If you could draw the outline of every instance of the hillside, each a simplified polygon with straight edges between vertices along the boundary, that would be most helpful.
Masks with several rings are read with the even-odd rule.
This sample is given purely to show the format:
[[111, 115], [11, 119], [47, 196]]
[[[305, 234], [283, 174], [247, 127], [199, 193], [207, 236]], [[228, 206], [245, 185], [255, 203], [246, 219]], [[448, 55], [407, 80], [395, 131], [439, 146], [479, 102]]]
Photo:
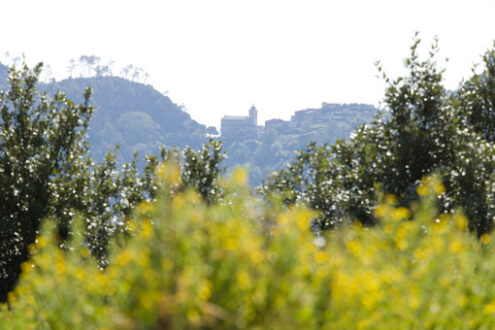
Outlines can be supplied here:
[[8, 85], [7, 84], [8, 71], [8, 67], [0, 63], [0, 90], [4, 90], [7, 89]]
[[[119, 161], [130, 161], [135, 151], [139, 151], [142, 156], [146, 153], [156, 154], [159, 150], [159, 146], [163, 145], [169, 148], [176, 146], [180, 148], [187, 146], [197, 148], [207, 141], [207, 133], [215, 133], [216, 129], [200, 124], [195, 121], [179, 106], [172, 102], [170, 98], [160, 93], [151, 86], [117, 77], [111, 76], [82, 78], [70, 78], [58, 82], [44, 83], [39, 84], [40, 89], [47, 91], [50, 96], [58, 90], [65, 92], [69, 98], [77, 102], [82, 102], [84, 90], [89, 86], [93, 88], [92, 102], [95, 107], [95, 111], [91, 120], [89, 131], [90, 153], [98, 160], [102, 160], [108, 150], [117, 144], [121, 147], [118, 156]], [[4, 90], [8, 88], [7, 82], [8, 68], [0, 63], [0, 89]]]
[[[76, 102], [82, 102], [84, 89], [91, 85], [93, 91], [92, 102], [96, 108], [89, 129], [90, 153], [98, 160], [102, 160], [108, 150], [117, 144], [121, 147], [117, 158], [121, 162], [131, 160], [136, 150], [142, 155], [147, 153], [156, 154], [161, 146], [182, 148], [186, 146], [197, 148], [207, 141], [208, 134], [216, 134], [216, 128], [208, 127], [195, 121], [168, 97], [155, 90], [152, 86], [113, 76], [86, 78], [72, 78], [50, 83], [40, 83], [40, 88], [53, 95], [58, 88]], [[295, 151], [305, 147], [311, 140], [320, 143], [333, 143], [338, 139], [345, 139], [359, 125], [370, 121], [373, 115], [377, 114], [377, 109], [370, 105], [356, 104], [331, 104], [323, 103], [321, 108], [296, 111], [290, 121], [275, 119], [267, 121], [265, 127], [249, 128], [236, 130], [235, 134], [221, 136], [228, 157], [225, 164], [229, 169], [241, 165], [251, 167], [250, 179], [252, 184], [257, 185], [273, 171], [281, 168], [294, 159]], [[7, 67], [0, 64], [0, 89], [6, 89]]]
[[80, 103], [85, 88], [90, 85], [93, 90], [92, 101], [96, 109], [90, 124], [89, 139], [91, 146], [91, 152], [97, 159], [101, 159], [109, 149], [116, 144], [120, 145], [119, 157], [123, 160], [130, 160], [136, 150], [141, 154], [148, 153], [157, 153], [161, 144], [167, 147], [177, 146], [181, 148], [187, 145], [196, 148], [206, 141], [208, 128], [192, 119], [182, 108], [174, 103], [167, 97], [155, 90], [152, 86], [130, 81], [119, 77], [94, 77], [92, 78], [72, 78], [48, 84], [42, 86], [51, 94], [58, 89], [64, 91], [72, 99]]
[[323, 103], [321, 108], [316, 108], [296, 111], [290, 121], [275, 119], [267, 121], [264, 128], [247, 128], [238, 130], [235, 135], [230, 135], [223, 137], [228, 156], [227, 163], [228, 167], [236, 165], [245, 165], [251, 168], [250, 180], [252, 184], [256, 185], [274, 170], [283, 168], [286, 164], [294, 159], [296, 151], [306, 146], [312, 140], [319, 144], [328, 143], [332, 144], [339, 139], [347, 139], [352, 131], [360, 125], [369, 122], [379, 112], [374, 106], [363, 104], [333, 104]]

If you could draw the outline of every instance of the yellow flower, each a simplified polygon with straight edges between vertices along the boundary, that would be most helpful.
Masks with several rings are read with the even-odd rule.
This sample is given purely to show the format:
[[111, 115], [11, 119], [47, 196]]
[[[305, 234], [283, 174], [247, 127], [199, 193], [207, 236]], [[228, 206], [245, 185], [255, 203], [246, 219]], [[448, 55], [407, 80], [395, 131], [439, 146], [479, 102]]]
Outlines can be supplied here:
[[379, 217], [383, 217], [387, 212], [388, 211], [388, 207], [386, 205], [380, 204], [375, 210], [375, 216]]
[[327, 255], [324, 251], [320, 251], [315, 254], [314, 258], [317, 263], [322, 263], [326, 261], [327, 259]]
[[408, 245], [408, 244], [404, 237], [400, 237], [396, 238], [396, 246], [399, 250], [403, 251], [403, 250], [407, 249]]
[[45, 238], [41, 236], [41, 238], [40, 236], [37, 240], [37, 245], [41, 248], [45, 246], [46, 246], [47, 242]]
[[397, 203], [397, 197], [395, 195], [391, 194], [387, 194], [385, 197], [385, 203], [391, 205], [393, 205]]
[[352, 223], [352, 227], [357, 230], [359, 230], [363, 228], [362, 223], [359, 221], [355, 221]]
[[435, 252], [437, 253], [441, 253], [443, 252], [444, 244], [444, 239], [441, 238], [441, 236], [434, 236], [432, 240], [432, 246]]
[[415, 250], [413, 254], [415, 259], [418, 260], [424, 260], [428, 258], [430, 254], [430, 250], [427, 248], [419, 248]]
[[75, 271], [75, 276], [78, 280], [82, 281], [82, 280], [86, 279], [87, 275], [85, 270], [82, 268], [77, 268]]
[[495, 312], [495, 302], [490, 302], [492, 303], [487, 304], [484, 308], [483, 310], [484, 314], [491, 314]]
[[8, 293], [8, 299], [9, 303], [13, 303], [17, 298], [17, 296], [15, 292], [12, 291]]
[[417, 309], [420, 305], [420, 301], [418, 291], [416, 288], [412, 288], [409, 298], [409, 306], [413, 309]]
[[109, 283], [109, 279], [105, 274], [101, 272], [97, 272], [95, 276], [94, 277], [95, 281], [99, 286], [104, 287], [108, 285]]
[[151, 222], [148, 218], [144, 218], [143, 220], [141, 232], [141, 237], [142, 237], [146, 240], [147, 240], [152, 236], [153, 232], [153, 226]]
[[247, 289], [250, 287], [251, 281], [249, 274], [245, 271], [240, 271], [242, 272], [237, 273], [237, 281], [241, 289]]
[[448, 215], [444, 213], [445, 214], [441, 214], [437, 219], [436, 218], [432, 227], [432, 228], [435, 233], [442, 233], [446, 232], [447, 229]]
[[178, 166], [171, 163], [167, 164], [160, 164], [157, 168], [155, 172], [155, 175], [160, 179], [170, 184], [179, 184], [181, 180], [181, 176], [180, 169]]
[[174, 211], [176, 211], [182, 208], [184, 204], [185, 200], [183, 195], [179, 194], [177, 195], [176, 195], [172, 201], [172, 207]]
[[354, 255], [357, 256], [361, 248], [361, 247], [360, 243], [357, 240], [353, 240], [348, 243], [347, 242], [347, 247], [350, 252]]
[[455, 218], [455, 222], [458, 228], [464, 231], [467, 230], [468, 226], [468, 220], [464, 215], [460, 215]]
[[384, 231], [385, 233], [391, 235], [394, 229], [394, 227], [392, 225], [388, 224], [387, 223], [384, 227]]
[[460, 253], [463, 249], [463, 245], [461, 241], [457, 240], [453, 240], [450, 244], [449, 249], [449, 251], [456, 254]]
[[237, 246], [236, 239], [229, 235], [230, 236], [225, 235], [227, 236], [224, 236], [222, 240], [221, 239], [220, 247], [225, 250], [230, 251], [231, 251], [235, 250]]
[[152, 204], [148, 202], [141, 202], [137, 207], [138, 212], [141, 213], [145, 213], [152, 209]]
[[146, 248], [142, 248], [140, 255], [139, 253], [138, 265], [144, 268], [145, 267], [149, 266], [150, 262], [150, 253], [149, 249], [145, 247]]
[[436, 183], [435, 181], [435, 185], [434, 188], [437, 195], [440, 195], [444, 193], [445, 192], [445, 188], [443, 184], [439, 181], [437, 181]]
[[300, 212], [299, 213], [297, 219], [297, 224], [299, 229], [302, 230], [309, 230], [309, 221], [313, 214], [308, 210], [304, 210]]
[[425, 196], [428, 192], [428, 191], [427, 187], [423, 184], [421, 184], [417, 189], [417, 191], [418, 195], [423, 196]]
[[62, 258], [57, 258], [57, 259], [55, 263], [55, 268], [58, 274], [61, 275], [66, 273], [67, 269], [67, 265], [64, 259]]
[[211, 282], [207, 280], [204, 280], [199, 290], [199, 292], [198, 294], [201, 299], [206, 301], [207, 300], [210, 298], [212, 291], [213, 286]]
[[480, 237], [480, 241], [484, 244], [486, 245], [487, 244], [490, 242], [490, 235], [486, 233], [484, 234]]
[[[257, 249], [251, 248], [249, 250], [249, 257], [251, 261], [255, 264], [260, 264], [262, 261], [264, 256], [262, 252]], [[250, 247], [255, 245], [249, 245]]]
[[124, 266], [128, 264], [132, 259], [132, 255], [129, 250], [124, 250], [124, 251], [120, 253], [117, 257], [116, 261], [116, 265], [120, 266]]
[[244, 187], [245, 186], [248, 184], [248, 177], [245, 170], [238, 168], [234, 171], [234, 178], [235, 180], [239, 185]]
[[24, 262], [21, 264], [21, 268], [23, 275], [25, 275], [29, 273], [33, 267], [33, 266], [31, 262]]
[[392, 217], [394, 220], [398, 220], [407, 219], [410, 217], [411, 213], [408, 208], [403, 207], [399, 207], [399, 208], [394, 209], [392, 213]]

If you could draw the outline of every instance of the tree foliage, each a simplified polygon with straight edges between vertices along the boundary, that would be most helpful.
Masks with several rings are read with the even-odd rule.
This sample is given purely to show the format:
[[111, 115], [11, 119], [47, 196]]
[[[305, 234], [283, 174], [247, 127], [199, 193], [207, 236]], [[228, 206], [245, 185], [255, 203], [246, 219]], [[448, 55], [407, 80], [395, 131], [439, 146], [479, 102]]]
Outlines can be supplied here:
[[[0, 300], [5, 301], [7, 294], [14, 286], [20, 274], [20, 265], [30, 257], [29, 246], [35, 242], [43, 219], [48, 217], [56, 219], [60, 247], [64, 248], [71, 235], [72, 224], [77, 214], [83, 218], [87, 246], [96, 258], [100, 267], [104, 268], [107, 264], [107, 249], [110, 237], [127, 231], [126, 219], [138, 202], [154, 199], [158, 188], [153, 175], [159, 162], [176, 157], [180, 159], [181, 155], [176, 151], [168, 151], [163, 148], [160, 156], [147, 156], [142, 174], [137, 170], [137, 153], [131, 162], [124, 164], [119, 171], [117, 164], [117, 149], [108, 153], [101, 163], [95, 163], [88, 154], [88, 144], [85, 139], [93, 108], [90, 103], [91, 89], [85, 91], [83, 104], [73, 103], [65, 94], [58, 91], [53, 97], [37, 92], [36, 85], [42, 68], [41, 64], [30, 70], [25, 64], [21, 70], [10, 68], [9, 89], [0, 93], [0, 200]], [[209, 203], [215, 201], [220, 192], [216, 185], [216, 177], [224, 171], [218, 165], [224, 159], [219, 142], [210, 141], [197, 155], [191, 148], [185, 151], [184, 166], [188, 174], [184, 178], [184, 187], [195, 186]]]
[[54, 98], [48, 98], [46, 94], [36, 96], [35, 85], [42, 68], [40, 64], [30, 71], [25, 65], [21, 72], [10, 69], [10, 91], [0, 93], [1, 128], [0, 135], [0, 198], [2, 202], [0, 209], [1, 225], [0, 229], [1, 241], [0, 257], [1, 273], [0, 298], [5, 299], [5, 295], [15, 282], [20, 271], [19, 266], [28, 257], [28, 245], [35, 241], [42, 218], [49, 216], [51, 212], [66, 214], [69, 205], [62, 203], [66, 200], [81, 193], [79, 185], [67, 185], [67, 178], [79, 173], [78, 169], [83, 167], [81, 155], [87, 147], [81, 141], [93, 108], [89, 105], [90, 89], [86, 91], [84, 104], [77, 105], [66, 99], [62, 93], [57, 93]]
[[217, 182], [219, 177], [225, 172], [225, 167], [221, 167], [220, 163], [225, 159], [225, 155], [222, 151], [222, 147], [221, 142], [211, 139], [197, 153], [189, 147], [185, 149], [184, 156], [184, 161], [182, 173], [182, 181], [185, 188], [190, 187], [194, 187], [203, 199], [209, 203], [217, 200], [222, 197], [222, 190]]
[[366, 225], [375, 223], [374, 211], [377, 199], [383, 194], [395, 194], [404, 206], [413, 203], [418, 199], [417, 190], [419, 183], [424, 176], [436, 172], [440, 174], [446, 190], [442, 197], [443, 211], [451, 211], [456, 207], [464, 207], [470, 219], [470, 228], [480, 235], [492, 229], [494, 216], [493, 200], [495, 160], [493, 113], [495, 96], [494, 51], [488, 51], [484, 57], [485, 70], [462, 84], [457, 92], [449, 92], [442, 86], [443, 70], [439, 68], [436, 58], [438, 48], [435, 40], [426, 59], [421, 59], [418, 53], [419, 38], [415, 38], [411, 50], [411, 55], [405, 62], [407, 74], [394, 80], [390, 79], [379, 66], [387, 85], [384, 101], [385, 108], [371, 123], [358, 129], [348, 141], [340, 141], [331, 147], [317, 147], [313, 144], [301, 151], [297, 159], [287, 168], [277, 173], [265, 184], [264, 192], [284, 191], [292, 197], [286, 203], [303, 201], [323, 212], [315, 225], [319, 229], [326, 229], [348, 220], [358, 220]]

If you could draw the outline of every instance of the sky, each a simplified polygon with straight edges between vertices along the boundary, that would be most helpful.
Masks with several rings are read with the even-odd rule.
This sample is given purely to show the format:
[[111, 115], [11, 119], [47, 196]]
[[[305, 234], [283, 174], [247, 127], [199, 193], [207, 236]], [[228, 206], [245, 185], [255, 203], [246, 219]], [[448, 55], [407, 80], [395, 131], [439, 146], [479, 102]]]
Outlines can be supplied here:
[[275, 118], [288, 119], [297, 110], [319, 106], [323, 103], [365, 103], [379, 106], [384, 94], [385, 83], [377, 77], [375, 61], [379, 60], [390, 77], [404, 74], [403, 61], [408, 55], [414, 33], [418, 31], [423, 42], [425, 56], [435, 36], [439, 38], [439, 63], [446, 69], [445, 84], [447, 88], [456, 88], [461, 80], [469, 77], [474, 63], [479, 63], [483, 52], [495, 44], [495, 0], [320, 0], [169, 0], [156, 1], [148, 0], [77, 0], [4, 0], [0, 6], [0, 54], [24, 55], [29, 65], [41, 61], [50, 66], [53, 77], [58, 80], [68, 76], [68, 61], [84, 55], [96, 55], [104, 61], [115, 60], [114, 74], [122, 66], [129, 64], [143, 68], [149, 75], [148, 83], [180, 105], [198, 122], [219, 127], [223, 115], [246, 115], [251, 105], [257, 106], [259, 123]]

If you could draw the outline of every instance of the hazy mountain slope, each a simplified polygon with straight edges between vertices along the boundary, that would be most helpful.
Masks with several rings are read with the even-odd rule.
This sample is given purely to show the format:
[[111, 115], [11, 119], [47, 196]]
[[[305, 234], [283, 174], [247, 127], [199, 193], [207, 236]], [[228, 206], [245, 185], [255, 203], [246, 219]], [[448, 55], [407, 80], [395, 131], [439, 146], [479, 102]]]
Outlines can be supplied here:
[[[130, 81], [119, 77], [112, 77], [75, 78], [39, 85], [51, 95], [58, 89], [64, 92], [76, 102], [82, 102], [84, 90], [90, 85], [93, 90], [92, 102], [96, 109], [90, 124], [89, 134], [90, 152], [97, 160], [101, 160], [110, 148], [120, 144], [119, 161], [130, 161], [137, 150], [142, 156], [146, 153], [157, 154], [160, 145], [183, 147], [188, 145], [196, 149], [207, 140], [207, 133], [211, 133], [215, 130], [198, 123], [167, 97], [155, 90], [152, 86]], [[251, 183], [256, 185], [272, 171], [281, 168], [294, 159], [296, 151], [304, 147], [311, 141], [319, 143], [333, 143], [338, 139], [347, 138], [354, 129], [361, 124], [369, 121], [377, 113], [377, 109], [370, 105], [356, 104], [323, 104], [321, 108], [297, 111], [290, 121], [270, 120], [264, 128], [258, 128], [254, 131], [240, 129], [235, 135], [221, 138], [228, 157], [225, 164], [229, 168], [245, 164], [251, 168]], [[6, 83], [8, 68], [0, 64], [0, 90], [8, 87]]]
[[7, 81], [8, 73], [8, 67], [0, 63], [0, 90], [6, 90], [8, 87]]
[[96, 77], [92, 78], [73, 78], [42, 85], [49, 93], [53, 93], [58, 89], [65, 92], [71, 99], [81, 103], [83, 92], [89, 84], [93, 90], [92, 102], [96, 109], [90, 124], [89, 139], [91, 146], [91, 152], [97, 159], [101, 159], [108, 150], [116, 144], [120, 145], [119, 157], [123, 160], [130, 160], [136, 149], [140, 154], [149, 153], [157, 153], [159, 145], [183, 147], [187, 145], [196, 148], [206, 141], [207, 127], [192, 120], [190, 116], [168, 98], [157, 91], [153, 87], [118, 77]]
[[304, 148], [311, 140], [320, 144], [327, 143], [332, 144], [339, 139], [346, 139], [360, 125], [371, 121], [378, 111], [373, 105], [359, 104], [328, 104], [324, 103], [321, 108], [296, 111], [290, 121], [274, 120], [268, 121], [261, 134], [257, 134], [249, 129], [239, 130], [235, 136], [230, 136], [223, 141], [228, 155], [227, 166], [244, 165], [251, 167], [250, 183], [257, 185], [264, 178], [273, 171], [282, 168], [294, 159], [297, 150]]

